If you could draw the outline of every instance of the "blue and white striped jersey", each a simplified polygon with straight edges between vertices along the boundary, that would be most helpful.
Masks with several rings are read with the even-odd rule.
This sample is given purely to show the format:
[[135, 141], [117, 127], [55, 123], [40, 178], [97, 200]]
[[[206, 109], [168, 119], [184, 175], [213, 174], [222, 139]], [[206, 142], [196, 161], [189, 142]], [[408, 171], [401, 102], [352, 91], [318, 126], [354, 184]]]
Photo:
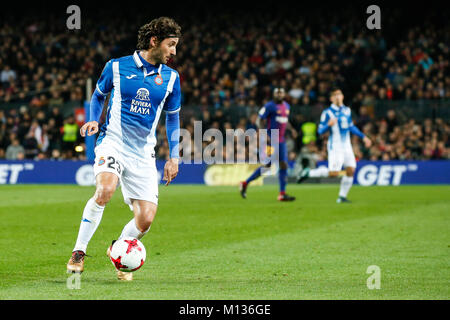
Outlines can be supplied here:
[[179, 112], [181, 101], [180, 80], [178, 72], [163, 64], [153, 65], [142, 58], [137, 50], [131, 55], [108, 61], [97, 83], [96, 90], [104, 96], [111, 92], [105, 123], [101, 127], [99, 136], [97, 140], [97, 146], [103, 143], [112, 143], [123, 153], [136, 158], [151, 159], [156, 143], [156, 129], [162, 110], [169, 113]]
[[[333, 104], [331, 106], [323, 111], [321, 115], [320, 122], [318, 129], [318, 134], [323, 134], [328, 131], [330, 132], [327, 145], [328, 151], [335, 150], [344, 150], [351, 147], [350, 132], [357, 135], [362, 139], [364, 135], [353, 123], [351, 115], [351, 110], [348, 106], [343, 106], [339, 107]], [[337, 118], [337, 123], [332, 126], [333, 127], [328, 126], [328, 121], [333, 118]]]

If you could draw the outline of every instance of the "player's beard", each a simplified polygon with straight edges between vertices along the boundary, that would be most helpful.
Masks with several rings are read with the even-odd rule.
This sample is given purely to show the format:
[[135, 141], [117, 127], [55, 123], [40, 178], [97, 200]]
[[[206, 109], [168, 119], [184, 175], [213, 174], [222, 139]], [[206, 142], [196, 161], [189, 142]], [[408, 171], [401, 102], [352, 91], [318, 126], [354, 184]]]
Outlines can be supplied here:
[[152, 55], [152, 59], [157, 63], [155, 64], [164, 64], [166, 63], [163, 51], [161, 47], [160, 46], [153, 48], [151, 55]]

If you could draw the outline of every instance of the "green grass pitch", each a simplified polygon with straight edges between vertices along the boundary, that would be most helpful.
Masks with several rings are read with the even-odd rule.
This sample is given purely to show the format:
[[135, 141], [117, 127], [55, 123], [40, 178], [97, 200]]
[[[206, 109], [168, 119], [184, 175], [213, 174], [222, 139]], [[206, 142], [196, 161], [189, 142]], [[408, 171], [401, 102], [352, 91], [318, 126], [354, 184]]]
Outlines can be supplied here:
[[[0, 265], [0, 299], [450, 299], [450, 186], [353, 187], [349, 196], [354, 202], [350, 204], [335, 204], [339, 185], [288, 185], [288, 192], [298, 198], [293, 204], [276, 202], [277, 186], [249, 187], [247, 200], [241, 199], [235, 187], [178, 186], [160, 187], [159, 210], [150, 232], [142, 239], [147, 251], [147, 260], [141, 270], [137, 271], [133, 282], [118, 282], [112, 265], [105, 254], [106, 248], [132, 216], [119, 189], [105, 210], [102, 221], [88, 248], [85, 269], [81, 279], [81, 290], [71, 290], [66, 287], [66, 264], [76, 239], [82, 211], [86, 202], [93, 194], [94, 187], [50, 186], [0, 186]], [[367, 289], [367, 267], [377, 265], [381, 271], [381, 289]]]

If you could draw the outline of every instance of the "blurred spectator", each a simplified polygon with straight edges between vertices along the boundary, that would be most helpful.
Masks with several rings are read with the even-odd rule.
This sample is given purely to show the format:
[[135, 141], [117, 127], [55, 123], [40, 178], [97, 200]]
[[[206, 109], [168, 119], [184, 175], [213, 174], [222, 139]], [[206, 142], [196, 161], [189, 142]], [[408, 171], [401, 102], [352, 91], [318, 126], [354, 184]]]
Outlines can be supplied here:
[[[314, 14], [303, 14], [289, 7], [279, 6], [276, 11], [268, 10], [246, 15], [244, 19], [232, 9], [198, 19], [197, 15], [186, 15], [182, 9], [173, 11], [174, 18], [182, 24], [183, 36], [176, 55], [169, 64], [180, 72], [184, 127], [191, 127], [194, 120], [203, 120], [203, 130], [212, 127], [222, 130], [229, 128], [255, 128], [256, 111], [271, 98], [272, 87], [280, 85], [285, 87], [295, 129], [302, 132], [300, 139], [293, 130], [289, 136], [291, 152], [298, 152], [315, 140], [315, 145], [307, 150], [317, 150], [317, 157], [324, 157], [326, 137], [317, 137], [313, 129], [321, 110], [329, 104], [328, 91], [332, 85], [343, 86], [347, 102], [352, 106], [354, 123], [374, 139], [375, 145], [367, 150], [356, 139], [355, 148], [362, 159], [437, 159], [448, 158], [449, 119], [436, 116], [425, 123], [409, 122], [394, 108], [381, 117], [376, 107], [377, 101], [448, 101], [450, 97], [450, 31], [445, 12], [420, 11], [420, 23], [401, 10], [393, 9], [383, 23], [383, 28], [376, 33], [365, 28], [356, 9], [346, 7], [335, 10], [320, 10], [320, 23]], [[14, 133], [24, 147], [26, 158], [83, 158], [83, 154], [73, 153], [73, 147], [79, 138], [78, 129], [72, 115], [75, 108], [81, 108], [85, 95], [86, 82], [90, 79], [95, 83], [108, 60], [132, 53], [135, 44], [136, 30], [149, 19], [147, 13], [124, 12], [83, 19], [85, 26], [77, 33], [68, 33], [64, 24], [58, 24], [59, 13], [45, 12], [45, 19], [37, 15], [28, 19], [19, 19], [13, 15], [3, 15], [0, 31], [0, 143], [0, 158], [11, 143], [10, 133]], [[168, 155], [163, 125], [158, 131], [158, 153], [163, 158]], [[296, 108], [307, 107], [312, 122], [304, 122], [307, 117], [297, 118]], [[127, 22], [118, 27], [113, 16]]]
[[317, 130], [317, 126], [316, 123], [312, 122], [304, 122], [301, 127], [302, 137], [302, 142], [305, 146], [311, 143], [316, 141]]
[[78, 128], [77, 123], [76, 125], [74, 116], [70, 116], [65, 122], [63, 128], [62, 146], [62, 150], [65, 151], [74, 150], [75, 144], [77, 140]]
[[8, 160], [20, 160], [21, 157], [23, 160], [23, 155], [25, 154], [25, 150], [23, 146], [22, 146], [17, 138], [15, 138], [11, 141], [13, 142], [7, 147], [5, 157]]
[[0, 73], [0, 81], [3, 83], [7, 83], [16, 80], [16, 73], [13, 69], [12, 71], [10, 65], [6, 65], [2, 71]]

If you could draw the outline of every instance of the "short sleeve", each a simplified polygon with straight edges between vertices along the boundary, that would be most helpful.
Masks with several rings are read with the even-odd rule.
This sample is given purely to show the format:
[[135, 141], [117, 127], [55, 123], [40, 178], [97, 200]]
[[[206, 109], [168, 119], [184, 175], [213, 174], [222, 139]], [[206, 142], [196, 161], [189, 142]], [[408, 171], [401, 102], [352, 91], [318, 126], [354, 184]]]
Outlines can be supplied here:
[[268, 103], [260, 109], [258, 113], [258, 114], [261, 119], [266, 119], [270, 114], [272, 108], [270, 103]]
[[321, 115], [320, 120], [320, 125], [324, 126], [325, 125], [327, 124], [330, 118], [328, 113], [327, 110], [324, 110]]
[[106, 63], [106, 64], [98, 81], [97, 80], [96, 90], [100, 93], [105, 96], [106, 95], [112, 90], [113, 86], [113, 75], [112, 64], [112, 60], [111, 60]]
[[180, 111], [181, 105], [181, 93], [180, 82], [180, 78], [178, 73], [176, 73], [176, 78], [173, 86], [172, 91], [168, 96], [165, 103], [163, 110], [167, 112], [168, 113], [175, 113]]
[[322, 134], [329, 129], [328, 122], [330, 118], [329, 113], [327, 110], [324, 110], [321, 115], [320, 120], [319, 127], [318, 125], [318, 130], [319, 134]]

